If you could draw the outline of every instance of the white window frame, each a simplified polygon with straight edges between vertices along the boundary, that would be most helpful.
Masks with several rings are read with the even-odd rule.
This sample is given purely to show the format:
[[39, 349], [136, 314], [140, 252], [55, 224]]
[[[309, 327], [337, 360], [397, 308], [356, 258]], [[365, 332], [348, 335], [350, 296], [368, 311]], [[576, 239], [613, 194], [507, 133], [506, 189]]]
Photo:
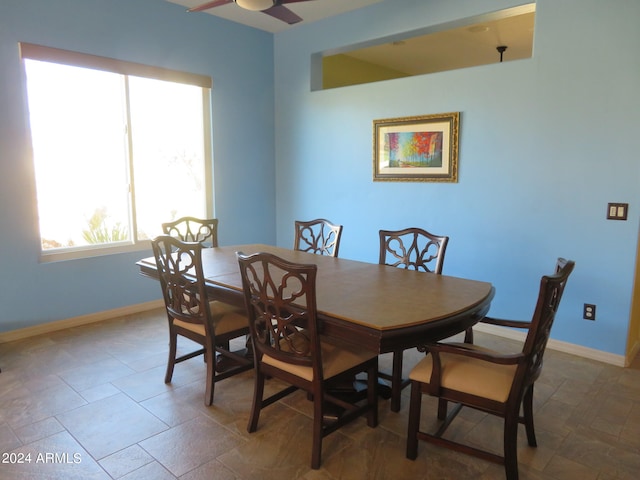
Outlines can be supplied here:
[[[205, 193], [206, 211], [207, 217], [214, 217], [213, 196], [212, 165], [211, 114], [211, 96], [212, 80], [210, 76], [195, 74], [87, 54], [27, 43], [19, 43], [21, 59], [29, 59], [110, 72], [118, 74], [135, 76], [186, 84], [201, 87], [203, 91], [203, 120]], [[41, 249], [40, 262], [46, 262], [75, 259], [145, 250], [150, 248], [150, 240], [138, 240], [135, 227], [131, 233], [131, 241], [96, 245], [66, 247], [58, 249]], [[135, 196], [133, 182], [130, 182], [131, 195], [132, 217], [135, 225]], [[128, 162], [129, 171], [132, 176], [133, 164]], [[23, 71], [26, 92], [26, 73], [23, 66]], [[41, 240], [41, 235], [38, 227], [38, 234]]]

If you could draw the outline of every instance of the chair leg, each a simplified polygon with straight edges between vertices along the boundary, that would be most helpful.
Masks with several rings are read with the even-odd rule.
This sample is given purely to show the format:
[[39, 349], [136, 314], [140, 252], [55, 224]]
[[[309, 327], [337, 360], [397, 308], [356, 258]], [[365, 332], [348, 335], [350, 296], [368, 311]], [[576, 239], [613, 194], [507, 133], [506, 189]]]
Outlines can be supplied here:
[[256, 431], [262, 405], [262, 400], [263, 396], [265, 379], [264, 374], [260, 372], [259, 367], [256, 366], [255, 372], [254, 389], [254, 395], [250, 418], [247, 429], [249, 433], [251, 433]]
[[533, 418], [533, 399], [534, 385], [532, 384], [526, 391], [523, 400], [523, 408], [524, 420], [528, 442], [529, 446], [533, 447], [537, 447], [537, 443], [535, 433]]
[[316, 392], [314, 396], [314, 413], [313, 422], [312, 445], [312, 450], [311, 469], [320, 469], [321, 460], [323, 432], [324, 400], [324, 394]]
[[406, 458], [413, 460], [417, 459], [418, 441], [418, 434], [420, 422], [422, 394], [419, 384], [416, 382], [411, 382], [410, 402], [408, 424], [406, 454]]
[[440, 420], [445, 420], [447, 416], [448, 405], [448, 401], [444, 399], [440, 398], [438, 399], [438, 403], [437, 418]]
[[390, 407], [391, 411], [396, 412], [400, 411], [401, 405], [402, 377], [403, 359], [403, 350], [397, 350], [393, 352], [393, 358], [391, 386], [392, 393], [391, 394], [391, 403]]
[[170, 383], [171, 381], [174, 369], [177, 349], [177, 336], [170, 327], [169, 337], [170, 335], [169, 344], [169, 349], [167, 367], [165, 377], [165, 383]]
[[519, 474], [518, 475], [517, 443], [518, 415], [519, 411], [514, 413], [506, 415], [504, 423], [504, 463], [506, 476], [507, 480], [518, 480]]
[[376, 361], [376, 365], [368, 369], [367, 376], [367, 401], [370, 408], [367, 415], [367, 425], [372, 428], [375, 428], [378, 424], [378, 397], [377, 358]]
[[216, 360], [215, 348], [211, 347], [206, 350], [204, 355], [206, 363], [206, 373], [207, 377], [206, 379], [205, 402], [205, 406], [211, 406], [213, 403], [214, 392], [215, 386], [215, 378], [216, 372], [215, 368]]
[[475, 343], [474, 342], [474, 336], [473, 327], [469, 327], [469, 328], [465, 330], [464, 343], [471, 344]]

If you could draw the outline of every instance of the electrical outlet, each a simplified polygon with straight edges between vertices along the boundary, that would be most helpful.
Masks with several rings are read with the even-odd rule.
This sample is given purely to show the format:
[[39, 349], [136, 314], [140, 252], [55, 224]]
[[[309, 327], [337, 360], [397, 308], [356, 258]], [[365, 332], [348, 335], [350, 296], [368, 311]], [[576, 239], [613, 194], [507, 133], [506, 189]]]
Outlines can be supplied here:
[[583, 313], [583, 319], [590, 320], [594, 321], [596, 318], [596, 305], [594, 304], [584, 304]]

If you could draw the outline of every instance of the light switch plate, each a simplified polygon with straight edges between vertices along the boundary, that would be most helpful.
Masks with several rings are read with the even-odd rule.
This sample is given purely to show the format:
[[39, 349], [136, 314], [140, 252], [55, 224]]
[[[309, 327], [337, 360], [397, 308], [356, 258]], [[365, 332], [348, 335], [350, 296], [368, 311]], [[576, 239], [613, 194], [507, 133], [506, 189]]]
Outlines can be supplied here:
[[608, 203], [607, 215], [607, 219], [618, 220], [627, 220], [628, 207], [628, 203]]

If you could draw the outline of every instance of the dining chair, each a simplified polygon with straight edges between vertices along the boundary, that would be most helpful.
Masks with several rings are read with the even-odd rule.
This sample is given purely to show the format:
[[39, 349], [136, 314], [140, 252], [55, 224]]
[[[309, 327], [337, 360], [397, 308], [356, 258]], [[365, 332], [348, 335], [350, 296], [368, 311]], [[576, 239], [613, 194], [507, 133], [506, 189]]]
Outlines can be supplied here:
[[[247, 430], [251, 433], [256, 431], [261, 410], [299, 389], [307, 392], [307, 396], [313, 403], [311, 469], [320, 468], [323, 438], [361, 415], [366, 414], [368, 427], [377, 427], [377, 354], [365, 350], [354, 344], [350, 344], [321, 336], [316, 303], [316, 265], [292, 263], [270, 253], [256, 253], [248, 256], [239, 251], [238, 257], [245, 300], [249, 318], [249, 326], [254, 349], [255, 383], [253, 402]], [[345, 379], [352, 381], [355, 375], [363, 372], [367, 373], [367, 388], [363, 398], [340, 397], [329, 389], [330, 385]], [[264, 398], [265, 380], [273, 378], [289, 385]]]
[[[205, 247], [218, 247], [218, 219], [202, 219], [190, 216], [186, 216], [171, 222], [166, 222], [161, 225], [164, 234], [173, 236], [185, 242], [197, 242], [201, 244]], [[235, 364], [232, 359], [222, 356], [218, 356], [216, 362], [216, 367], [218, 371], [223, 372], [230, 368]], [[252, 353], [248, 336], [247, 337], [246, 353], [249, 357]], [[228, 350], [229, 345], [220, 344], [219, 346]]]
[[[175, 364], [200, 355], [204, 355], [207, 373], [204, 405], [211, 405], [213, 401], [215, 384], [219, 381], [252, 368], [253, 362], [241, 355], [244, 351], [231, 352], [228, 348], [230, 340], [248, 335], [248, 321], [242, 310], [218, 301], [209, 301], [205, 287], [201, 255], [202, 245], [196, 242], [184, 242], [169, 235], [161, 235], [152, 240], [152, 247], [156, 263], [168, 320], [169, 332], [169, 354], [164, 383], [171, 383]], [[197, 350], [177, 356], [177, 345], [178, 335], [187, 338], [202, 346]], [[233, 361], [233, 365], [223, 372], [216, 371], [216, 354]]]
[[[400, 230], [379, 230], [379, 264], [437, 274], [441, 274], [449, 237], [435, 235], [423, 229], [414, 227]], [[404, 351], [400, 349], [393, 351], [391, 374], [381, 372], [380, 377], [389, 380], [391, 384], [391, 410], [395, 412], [399, 411], [401, 407], [401, 391], [409, 385], [409, 380], [402, 377]]]
[[309, 221], [295, 221], [295, 229], [294, 250], [304, 251], [327, 256], [338, 257], [338, 254], [343, 225], [336, 225], [325, 219], [316, 219]]
[[171, 235], [185, 242], [196, 242], [200, 243], [204, 246], [211, 247], [218, 247], [218, 219], [201, 219], [189, 216], [186, 216], [170, 222], [162, 223], [162, 230], [165, 235]]
[[[410, 373], [411, 387], [406, 456], [410, 459], [417, 459], [418, 439], [504, 465], [507, 480], [518, 480], [517, 439], [519, 423], [524, 423], [529, 447], [537, 447], [534, 427], [532, 406], [535, 382], [541, 374], [543, 357], [557, 310], [568, 278], [575, 266], [573, 261], [559, 259], [559, 268], [555, 273], [541, 278], [538, 298], [531, 322], [510, 321], [510, 325], [529, 328], [521, 353], [505, 354], [472, 344], [464, 343], [438, 343], [427, 346], [427, 356], [418, 363]], [[443, 437], [444, 433], [464, 405], [468, 407], [503, 418], [503, 451], [500, 455]], [[422, 394], [438, 397], [437, 417], [440, 424], [434, 433], [428, 433], [420, 430]], [[448, 401], [458, 404], [447, 413]]]

